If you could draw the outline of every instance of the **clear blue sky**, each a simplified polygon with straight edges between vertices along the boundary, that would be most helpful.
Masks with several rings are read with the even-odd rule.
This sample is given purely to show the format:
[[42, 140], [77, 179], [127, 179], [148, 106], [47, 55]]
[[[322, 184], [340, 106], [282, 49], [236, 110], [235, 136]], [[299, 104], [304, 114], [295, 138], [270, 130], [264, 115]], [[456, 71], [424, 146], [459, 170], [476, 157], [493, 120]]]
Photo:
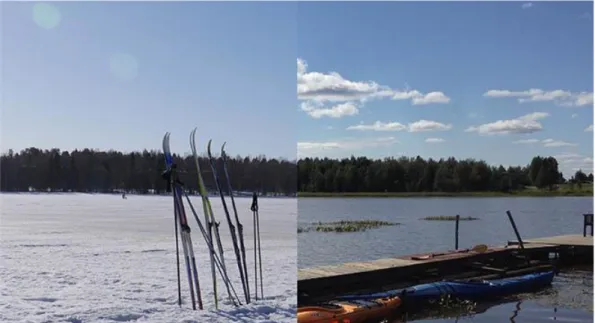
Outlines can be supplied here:
[[558, 2], [464, 2], [448, 3], [426, 2], [328, 3], [307, 2], [298, 4], [298, 86], [299, 106], [298, 129], [300, 155], [340, 157], [352, 155], [367, 155], [373, 157], [396, 156], [448, 157], [484, 159], [492, 164], [526, 165], [534, 155], [556, 156], [566, 176], [578, 168], [592, 172], [593, 132], [585, 131], [593, 122], [593, 2], [568, 3]]
[[213, 138], [216, 148], [226, 140], [228, 154], [280, 156], [293, 159], [296, 155], [295, 96], [296, 22], [296, 3], [186, 3], [54, 2], [51, 6], [32, 3], [3, 2], [2, 7], [2, 151], [30, 147], [71, 149], [86, 148], [125, 150], [161, 149], [161, 138], [166, 131], [172, 131], [171, 146], [176, 153], [189, 152], [188, 136], [193, 127], [198, 127], [197, 140], [199, 151], [204, 151], [208, 139]]

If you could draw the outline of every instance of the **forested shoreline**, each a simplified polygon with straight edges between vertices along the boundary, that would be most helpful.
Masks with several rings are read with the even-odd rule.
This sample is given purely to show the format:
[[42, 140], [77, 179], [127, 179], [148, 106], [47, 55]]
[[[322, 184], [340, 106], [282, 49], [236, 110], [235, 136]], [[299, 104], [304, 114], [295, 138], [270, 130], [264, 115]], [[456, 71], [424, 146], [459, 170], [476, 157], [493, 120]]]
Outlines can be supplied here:
[[[165, 192], [167, 183], [161, 175], [165, 168], [164, 155], [157, 151], [148, 151], [125, 153], [114, 151], [101, 151], [86, 149], [69, 152], [57, 149], [45, 150], [29, 148], [17, 153], [10, 151], [0, 157], [0, 190], [5, 192], [47, 191], [52, 192], [93, 192], [102, 193], [125, 192], [141, 194], [160, 194]], [[227, 157], [227, 167], [234, 191], [245, 192], [258, 192], [262, 194], [293, 195], [296, 191], [296, 171], [295, 162], [275, 159], [268, 159], [264, 156], [252, 157]], [[177, 165], [179, 178], [185, 185], [187, 189], [195, 192], [199, 190], [196, 169], [192, 155], [182, 156], [173, 154], [174, 161]], [[200, 156], [199, 162], [205, 184], [210, 191], [216, 191], [215, 183], [207, 156]], [[217, 170], [221, 181], [225, 181], [221, 160], [217, 159]]]
[[[295, 161], [270, 158], [264, 156], [252, 157], [228, 157], [227, 165], [234, 191], [279, 195], [294, 195], [298, 191], [306, 195], [342, 193], [349, 194], [377, 192], [428, 195], [442, 194], [446, 196], [462, 192], [490, 192], [507, 193], [523, 191], [530, 187], [548, 191], [558, 190], [563, 183], [566, 189], [577, 190], [592, 187], [593, 175], [578, 171], [566, 180], [560, 172], [556, 158], [536, 156], [527, 165], [514, 167], [492, 166], [481, 160], [458, 160], [452, 157], [439, 160], [407, 157], [379, 159], [356, 157], [340, 159], [318, 158], [306, 158]], [[32, 191], [55, 192], [96, 192], [101, 193], [128, 192], [142, 194], [160, 194], [165, 192], [166, 184], [161, 175], [164, 169], [164, 155], [157, 151], [148, 151], [125, 153], [114, 151], [100, 151], [87, 149], [68, 151], [29, 148], [17, 153], [11, 150], [0, 158], [0, 190], [4, 192], [23, 192]], [[197, 192], [198, 186], [196, 170], [192, 156], [173, 155], [181, 178], [188, 190]], [[216, 190], [208, 159], [202, 155], [199, 160], [205, 184], [210, 191]], [[222, 164], [218, 158], [217, 165], [218, 173], [223, 176]]]
[[593, 175], [578, 171], [567, 180], [558, 169], [558, 163], [555, 158], [536, 156], [525, 166], [508, 167], [488, 165], [485, 161], [468, 159], [458, 160], [452, 157], [438, 160], [430, 159], [426, 160], [418, 156], [414, 158], [400, 157], [402, 158], [371, 159], [364, 157], [352, 157], [339, 160], [335, 159], [306, 158], [298, 161], [298, 190], [307, 196], [311, 193], [347, 193], [370, 192], [401, 193], [446, 193], [469, 192], [497, 192], [508, 193], [533, 188], [551, 191], [557, 190], [561, 184], [572, 190], [580, 190], [592, 185]]

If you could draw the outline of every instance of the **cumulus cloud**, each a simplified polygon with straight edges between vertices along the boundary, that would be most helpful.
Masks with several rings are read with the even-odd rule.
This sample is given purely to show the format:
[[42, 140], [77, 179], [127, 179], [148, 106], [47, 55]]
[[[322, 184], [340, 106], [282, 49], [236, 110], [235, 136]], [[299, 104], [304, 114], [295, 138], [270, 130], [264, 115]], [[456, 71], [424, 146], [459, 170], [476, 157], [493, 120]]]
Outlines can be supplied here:
[[297, 90], [298, 98], [302, 100], [329, 101], [336, 102], [360, 100], [376, 96], [385, 96], [390, 97], [392, 94], [390, 88], [383, 86], [371, 81], [356, 82], [345, 79], [338, 72], [323, 73], [307, 71], [308, 65], [303, 59], [297, 58]]
[[584, 172], [589, 173], [593, 173], [593, 160], [592, 156], [581, 155], [581, 154], [567, 152], [553, 156], [555, 157], [559, 164], [559, 168], [565, 175], [568, 178], [573, 175], [575, 171], [581, 170]]
[[427, 120], [422, 120], [412, 123], [409, 124], [409, 131], [412, 132], [435, 131], [444, 131], [449, 130], [453, 127], [452, 126], [451, 124], [444, 124], [439, 122]]
[[443, 138], [428, 138], [424, 140], [426, 141], [424, 142], [429, 143], [441, 143], [445, 141]]
[[593, 124], [584, 129], [585, 132], [593, 132]]
[[467, 132], [476, 132], [483, 135], [506, 134], [523, 134], [534, 133], [542, 130], [544, 126], [538, 121], [549, 116], [549, 114], [544, 112], [534, 112], [514, 119], [504, 120], [500, 120], [490, 123], [483, 124], [478, 126], [472, 126], [465, 130]]
[[321, 117], [339, 118], [346, 116], [351, 116], [359, 114], [359, 108], [357, 104], [352, 102], [347, 102], [328, 107], [325, 107], [322, 103], [318, 102], [312, 102], [308, 101], [306, 102], [302, 102], [300, 106], [301, 110], [305, 112], [313, 118], [318, 119], [323, 118]]
[[347, 127], [347, 130], [370, 131], [407, 131], [412, 132], [435, 131], [443, 131], [450, 130], [453, 126], [450, 124], [444, 124], [439, 122], [427, 120], [422, 120], [424, 119], [405, 125], [398, 122], [385, 122], [377, 121], [371, 124], [363, 124], [355, 125]]
[[337, 156], [342, 154], [349, 155], [359, 150], [367, 148], [384, 147], [390, 146], [399, 143], [395, 137], [377, 137], [379, 138], [359, 139], [347, 139], [331, 141], [301, 142], [297, 142], [298, 158], [309, 157]]
[[402, 131], [407, 129], [407, 126], [398, 122], [385, 122], [377, 121], [372, 124], [367, 125], [365, 124], [361, 124], [347, 127], [347, 130], [371, 131]]
[[531, 89], [524, 91], [496, 90], [490, 90], [482, 94], [486, 97], [501, 98], [517, 98], [518, 102], [522, 103], [531, 102], [553, 102], [558, 105], [570, 107], [578, 107], [582, 106], [593, 105], [593, 92], [572, 92], [564, 90], [557, 90], [547, 91], [540, 89]]
[[[348, 102], [354, 107], [360, 108], [363, 103], [373, 99], [410, 100], [413, 105], [422, 105], [434, 103], [440, 103], [442, 104], [450, 102], [450, 98], [440, 91], [434, 91], [426, 93], [416, 90], [397, 90], [373, 81], [355, 81], [349, 80], [336, 72], [332, 72], [324, 73], [312, 71], [308, 71], [308, 63], [304, 60], [298, 57], [297, 62], [297, 91], [298, 99], [304, 101], [308, 102], [310, 106], [315, 105], [312, 101], [318, 104], [327, 102], [342, 103]], [[339, 116], [346, 116], [354, 114], [342, 114]], [[332, 113], [332, 115], [337, 115], [337, 113]]]

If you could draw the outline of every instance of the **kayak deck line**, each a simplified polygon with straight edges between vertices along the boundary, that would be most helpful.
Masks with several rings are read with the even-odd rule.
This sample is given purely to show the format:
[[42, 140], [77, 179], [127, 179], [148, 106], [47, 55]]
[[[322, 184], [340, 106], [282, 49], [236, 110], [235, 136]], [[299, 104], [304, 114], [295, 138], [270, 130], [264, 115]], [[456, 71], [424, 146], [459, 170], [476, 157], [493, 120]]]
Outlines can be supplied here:
[[298, 303], [303, 304], [328, 300], [338, 295], [359, 292], [374, 291], [406, 287], [421, 283], [427, 283], [449, 279], [465, 279], [472, 278], [495, 279], [550, 270], [553, 264], [559, 269], [567, 265], [593, 265], [593, 237], [578, 235], [557, 236], [523, 240], [523, 248], [515, 241], [508, 241], [506, 246], [488, 247], [478, 251], [470, 249], [409, 255], [363, 262], [354, 262], [300, 269], [298, 271]]

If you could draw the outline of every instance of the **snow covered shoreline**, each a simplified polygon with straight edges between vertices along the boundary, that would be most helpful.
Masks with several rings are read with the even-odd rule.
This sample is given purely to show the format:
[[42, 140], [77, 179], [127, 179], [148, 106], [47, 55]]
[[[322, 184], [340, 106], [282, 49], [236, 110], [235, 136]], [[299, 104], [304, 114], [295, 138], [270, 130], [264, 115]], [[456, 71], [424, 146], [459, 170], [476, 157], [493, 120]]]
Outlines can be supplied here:
[[[199, 268], [199, 274], [205, 311], [191, 311], [186, 282], [182, 280], [183, 307], [178, 308], [172, 200], [169, 196], [136, 196], [126, 199], [110, 194], [0, 194], [2, 254], [0, 269], [0, 279], [4, 284], [0, 297], [0, 322], [120, 322], [124, 321], [147, 322], [295, 322], [296, 316], [297, 247], [296, 236], [297, 199], [262, 199], [260, 204], [261, 232], [265, 299], [236, 308], [229, 304], [223, 289], [219, 288], [219, 312], [214, 309], [209, 260], [206, 247], [195, 222], [191, 219], [192, 235]], [[248, 272], [252, 292], [254, 288], [253, 233], [249, 199], [237, 199], [239, 216], [244, 226]], [[212, 199], [215, 216], [221, 223], [220, 227], [229, 275], [240, 294], [241, 290], [239, 275], [233, 264], [233, 248], [220, 201]], [[193, 198], [194, 206], [200, 206], [200, 199]], [[224, 286], [219, 279], [218, 286]]]

